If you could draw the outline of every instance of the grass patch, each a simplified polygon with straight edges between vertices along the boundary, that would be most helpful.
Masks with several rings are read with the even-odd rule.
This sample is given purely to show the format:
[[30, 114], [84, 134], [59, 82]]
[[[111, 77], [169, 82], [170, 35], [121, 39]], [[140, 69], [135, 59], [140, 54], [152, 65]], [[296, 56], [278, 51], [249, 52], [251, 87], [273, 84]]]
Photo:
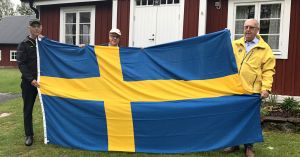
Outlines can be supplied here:
[[21, 74], [19, 70], [19, 69], [0, 69], [0, 93], [20, 93], [21, 89], [20, 90]]
[[[22, 100], [20, 97], [13, 100], [8, 101], [0, 105], [0, 111], [12, 113], [9, 117], [0, 118], [0, 156], [32, 156], [41, 157], [39, 156], [48, 157], [58, 156], [71, 157], [75, 156], [94, 157], [131, 157], [139, 156], [144, 157], [218, 157], [222, 156], [231, 157], [237, 157], [244, 156], [242, 148], [239, 152], [231, 154], [225, 154], [220, 150], [208, 152], [200, 153], [174, 154], [158, 154], [136, 153], [108, 152], [86, 151], [76, 149], [66, 148], [54, 145], [45, 145], [43, 139], [43, 129], [41, 109], [38, 99], [34, 107], [33, 119], [35, 135], [35, 140], [33, 146], [27, 148], [24, 144], [23, 115], [22, 117]], [[295, 157], [299, 156], [300, 152], [300, 134], [268, 131], [269, 132], [264, 132], [265, 143], [254, 144], [256, 156], [269, 157], [280, 157], [284, 156]]]

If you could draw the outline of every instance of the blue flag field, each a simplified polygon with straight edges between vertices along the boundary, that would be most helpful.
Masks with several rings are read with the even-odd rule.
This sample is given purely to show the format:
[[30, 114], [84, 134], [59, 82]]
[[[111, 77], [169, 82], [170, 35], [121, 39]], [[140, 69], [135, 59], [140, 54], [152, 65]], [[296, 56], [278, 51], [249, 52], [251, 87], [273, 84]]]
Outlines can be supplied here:
[[82, 49], [77, 46], [64, 44], [44, 38], [38, 41], [39, 69], [38, 81], [40, 82], [39, 94], [43, 111], [45, 143], [86, 150], [107, 151], [141, 152], [158, 153], [180, 153], [209, 151], [240, 144], [259, 142], [263, 141], [262, 132], [260, 124], [260, 105], [261, 101], [259, 95], [250, 95], [242, 88], [231, 44], [230, 33], [227, 29], [202, 36], [150, 47], [144, 48], [124, 48], [100, 46], [86, 46]]

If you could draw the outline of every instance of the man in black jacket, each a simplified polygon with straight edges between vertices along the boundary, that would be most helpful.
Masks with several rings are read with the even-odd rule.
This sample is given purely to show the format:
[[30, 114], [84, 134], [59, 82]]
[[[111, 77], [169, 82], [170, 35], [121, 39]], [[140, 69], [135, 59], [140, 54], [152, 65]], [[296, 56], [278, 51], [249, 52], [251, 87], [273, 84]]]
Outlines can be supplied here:
[[26, 138], [25, 139], [25, 145], [30, 147], [33, 143], [33, 135], [34, 137], [32, 122], [32, 114], [33, 108], [37, 94], [37, 88], [39, 87], [39, 83], [37, 81], [37, 62], [36, 43], [35, 39], [40, 36], [41, 36], [42, 26], [39, 20], [38, 19], [34, 19], [30, 21], [29, 22], [29, 26], [28, 26], [30, 34], [30, 35], [25, 38], [18, 46], [17, 51], [17, 60], [18, 66], [22, 75], [22, 80], [21, 85], [23, 102], [24, 106], [23, 105], [24, 126]]

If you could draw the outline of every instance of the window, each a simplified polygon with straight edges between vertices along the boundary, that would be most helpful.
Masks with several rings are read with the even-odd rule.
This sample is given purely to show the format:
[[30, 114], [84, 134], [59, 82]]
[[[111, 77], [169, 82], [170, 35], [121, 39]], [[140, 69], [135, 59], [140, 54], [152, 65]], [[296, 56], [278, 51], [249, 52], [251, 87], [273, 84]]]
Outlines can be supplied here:
[[94, 6], [90, 6], [88, 7], [70, 7], [62, 8], [61, 11], [60, 31], [60, 41], [66, 43], [75, 45], [84, 44], [94, 44], [95, 20], [95, 8]]
[[1, 60], [1, 55], [2, 57], [1, 51], [0, 49], [0, 62]]
[[269, 0], [265, 1], [256, 0], [251, 2], [242, 0], [238, 1], [239, 0], [230, 0], [229, 3], [228, 24], [228, 28], [231, 29], [233, 39], [237, 39], [243, 36], [243, 25], [246, 19], [254, 18], [258, 20], [260, 24], [260, 29], [259, 33], [264, 40], [270, 45], [276, 58], [287, 59], [288, 47], [289, 28], [290, 14], [290, 0], [273, 1]]
[[151, 6], [155, 5], [159, 5], [174, 4], [179, 4], [179, 0], [136, 0], [136, 6], [145, 6], [149, 5], [147, 6], [153, 5]]
[[17, 51], [15, 50], [10, 50], [10, 61], [17, 61], [16, 57], [17, 55]]

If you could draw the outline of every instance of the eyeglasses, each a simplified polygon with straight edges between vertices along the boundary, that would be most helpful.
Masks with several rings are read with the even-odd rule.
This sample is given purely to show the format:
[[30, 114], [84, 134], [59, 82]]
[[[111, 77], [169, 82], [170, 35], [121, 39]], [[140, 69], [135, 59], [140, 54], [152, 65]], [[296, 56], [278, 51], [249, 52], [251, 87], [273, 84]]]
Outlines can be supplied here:
[[248, 30], [253, 30], [259, 27], [248, 26], [244, 26], [244, 30], [250, 29]]
[[119, 39], [121, 37], [119, 36], [114, 36], [110, 35], [111, 38], [114, 39]]

